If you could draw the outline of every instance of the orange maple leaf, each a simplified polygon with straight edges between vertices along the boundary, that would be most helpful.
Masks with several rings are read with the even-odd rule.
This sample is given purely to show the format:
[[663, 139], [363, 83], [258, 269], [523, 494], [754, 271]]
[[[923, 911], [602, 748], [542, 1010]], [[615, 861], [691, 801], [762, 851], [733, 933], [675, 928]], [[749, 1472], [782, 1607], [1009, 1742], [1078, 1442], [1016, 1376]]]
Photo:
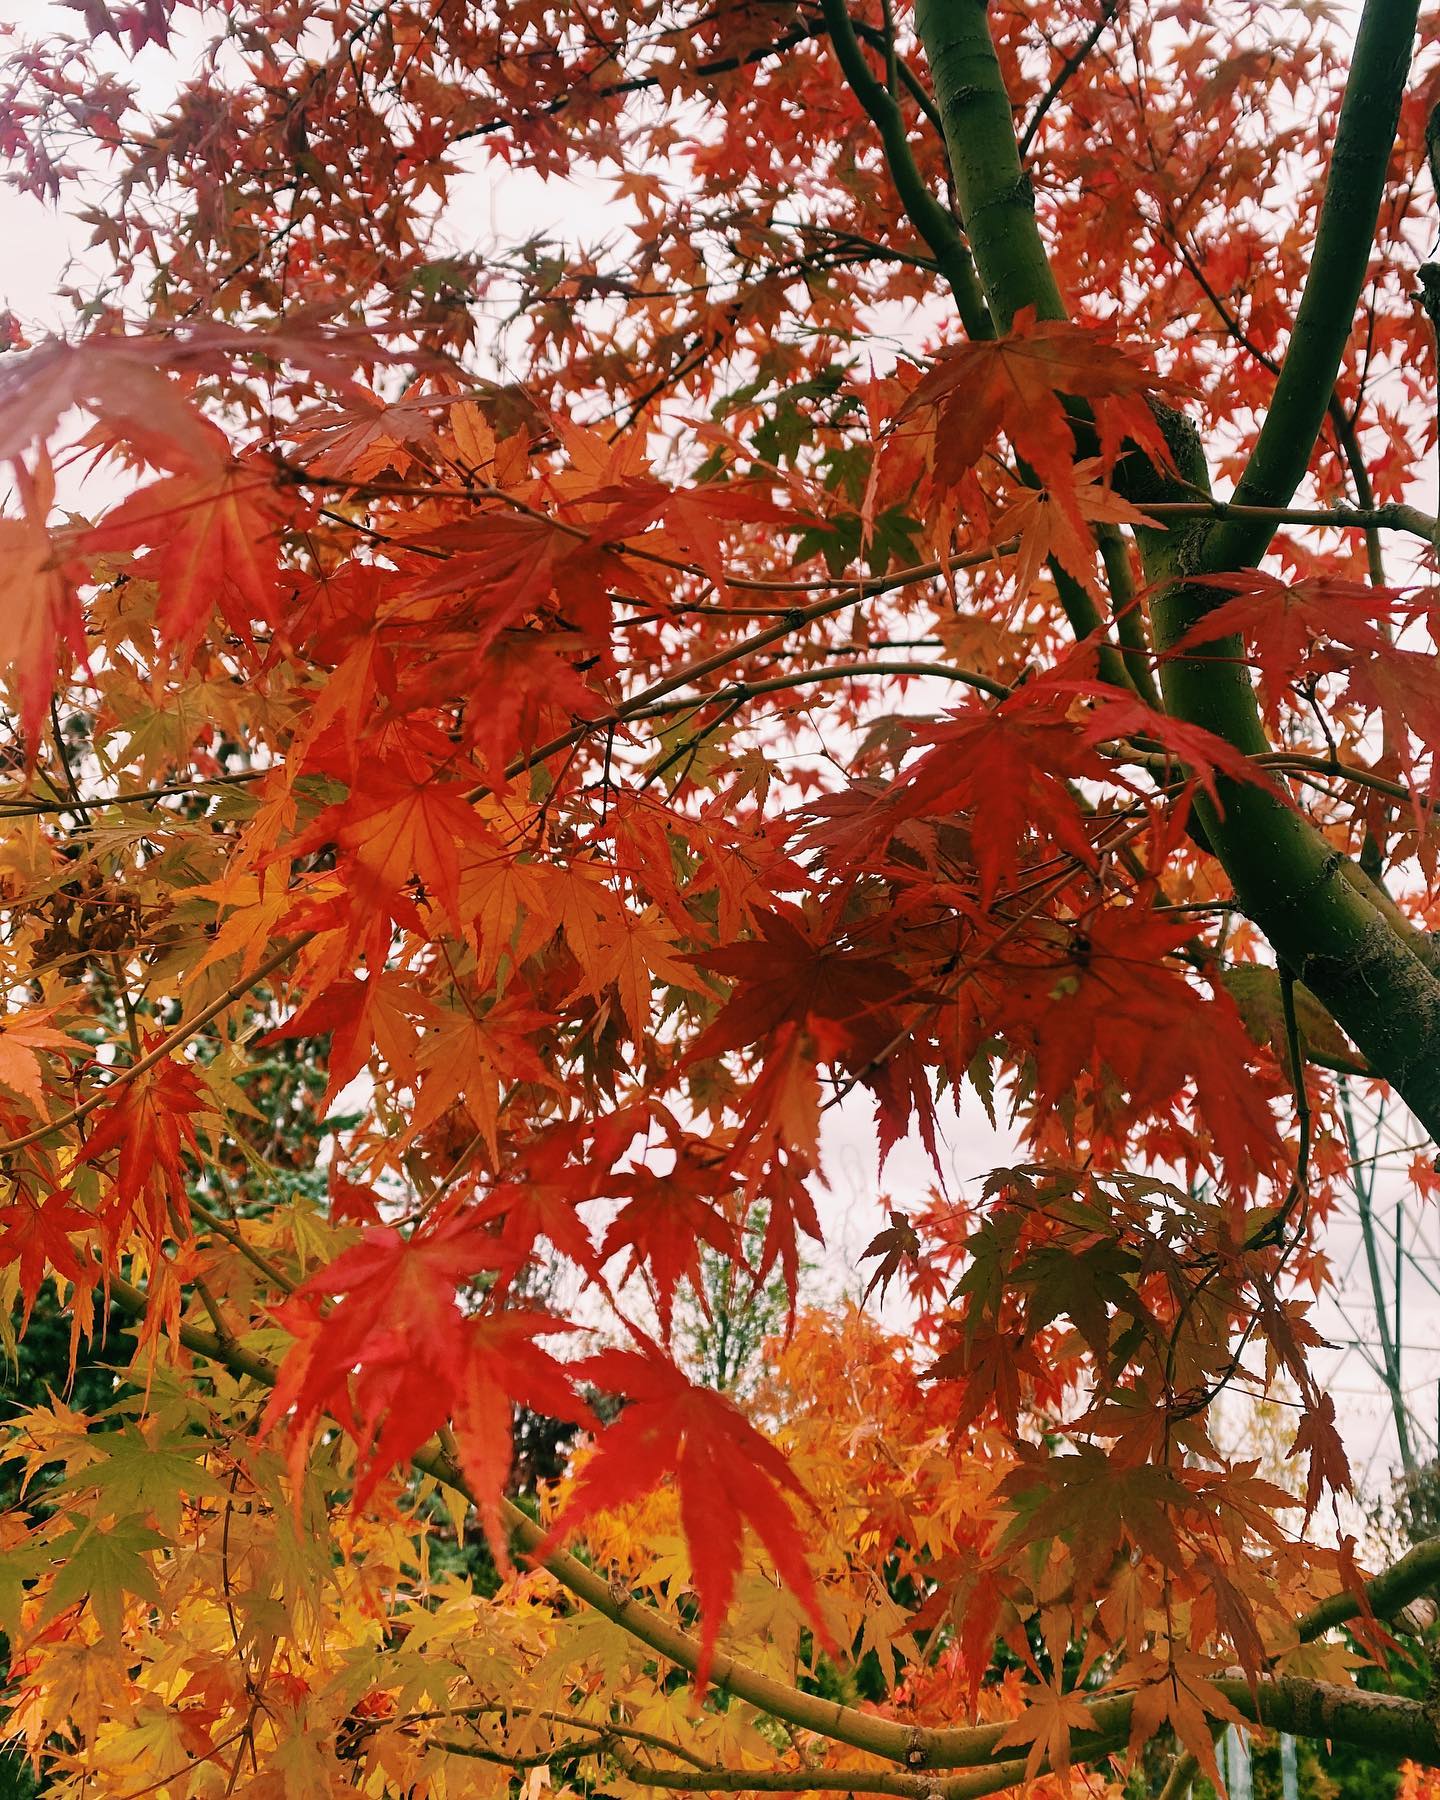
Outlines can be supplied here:
[[62, 652], [68, 651], [75, 662], [84, 663], [87, 652], [83, 618], [72, 575], [71, 551], [47, 531], [44, 523], [54, 499], [54, 485], [48, 462], [42, 458], [33, 477], [18, 464], [14, 472], [24, 508], [22, 518], [0, 519], [0, 631], [18, 699], [22, 734], [32, 755], [61, 668]]
[[159, 592], [157, 616], [162, 635], [171, 643], [188, 648], [199, 635], [209, 614], [216, 607], [239, 636], [248, 641], [255, 622], [273, 623], [277, 614], [280, 575], [276, 541], [280, 515], [273, 479], [265, 469], [236, 462], [218, 474], [205, 471], [169, 475], [138, 490], [81, 539], [82, 548], [95, 553], [150, 549], [140, 568], [156, 580]]
[[56, 1007], [28, 1009], [0, 1022], [0, 1083], [31, 1102], [38, 1112], [43, 1113], [45, 1104], [43, 1084], [44, 1066], [38, 1053], [42, 1050], [76, 1050], [81, 1048], [70, 1035], [46, 1023], [55, 1014]]

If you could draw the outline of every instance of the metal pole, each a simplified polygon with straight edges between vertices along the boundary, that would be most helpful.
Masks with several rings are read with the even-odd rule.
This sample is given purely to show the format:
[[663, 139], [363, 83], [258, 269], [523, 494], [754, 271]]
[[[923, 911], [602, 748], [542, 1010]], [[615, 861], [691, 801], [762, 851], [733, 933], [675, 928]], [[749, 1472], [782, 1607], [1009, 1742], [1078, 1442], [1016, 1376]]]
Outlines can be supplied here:
[[[1338, 1082], [1342, 1116], [1352, 1162], [1352, 1176], [1383, 1361], [1385, 1385], [1390, 1398], [1402, 1468], [1408, 1484], [1416, 1473], [1401, 1379], [1397, 1340], [1392, 1337], [1389, 1306], [1383, 1288], [1383, 1279], [1371, 1205], [1376, 1165], [1370, 1162], [1368, 1182], [1361, 1173], [1362, 1162], [1348, 1083], [1342, 1075]], [[1399, 1308], [1398, 1266], [1399, 1238], [1397, 1233], [1396, 1315]]]

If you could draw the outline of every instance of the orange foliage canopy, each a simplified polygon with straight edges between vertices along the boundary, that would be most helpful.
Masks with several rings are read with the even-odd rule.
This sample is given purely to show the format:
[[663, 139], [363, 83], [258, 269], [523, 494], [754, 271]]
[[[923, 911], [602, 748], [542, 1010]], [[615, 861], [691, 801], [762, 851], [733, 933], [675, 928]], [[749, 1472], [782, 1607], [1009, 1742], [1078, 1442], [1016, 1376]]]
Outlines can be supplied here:
[[[1236, 1721], [1440, 1757], [1432, 1712], [1352, 1682], [1436, 1562], [1428, 1546], [1369, 1587], [1323, 1507], [1350, 1479], [1333, 1406], [1310, 1369], [1325, 1217], [1346, 1165], [1337, 1082], [1389, 1084], [1430, 1136], [1440, 1129], [1434, 521], [1413, 505], [1434, 435], [1427, 119], [1440, 82], [1436, 16], [1368, 0], [1353, 44], [1323, 6], [827, 1], [75, 0], [89, 35], [15, 47], [2, 116], [15, 181], [85, 220], [104, 271], [59, 337], [32, 346], [8, 316], [0, 365], [0, 638], [9, 650], [0, 1037], [0, 1272], [22, 1325], [53, 1281], [77, 1352], [121, 1309], [138, 1341], [115, 1407], [92, 1419], [57, 1396], [5, 1428], [27, 1494], [0, 1522], [0, 1621], [11, 1643], [12, 1722], [61, 1794], [266, 1796], [755, 1790], [963, 1796], [1176, 1756], [1173, 1795]], [[849, 1309], [795, 1314], [801, 1264], [821, 1243], [826, 1157], [842, 1115], [909, 1170], [873, 1243], [871, 1289], [908, 1309], [902, 1338]], [[792, 1316], [748, 1399], [707, 1386], [682, 1351], [696, 1304], [740, 1308], [778, 1279]], [[511, 1434], [517, 1407], [593, 1438], [555, 1489], [516, 1506]], [[1282, 1468], [1224, 1447], [1216, 1403], [1246, 1389], [1295, 1408]], [[1017, 1165], [957, 1184], [943, 1149], [959, 1104], [1009, 1118]], [[474, 244], [489, 196], [518, 229]]]

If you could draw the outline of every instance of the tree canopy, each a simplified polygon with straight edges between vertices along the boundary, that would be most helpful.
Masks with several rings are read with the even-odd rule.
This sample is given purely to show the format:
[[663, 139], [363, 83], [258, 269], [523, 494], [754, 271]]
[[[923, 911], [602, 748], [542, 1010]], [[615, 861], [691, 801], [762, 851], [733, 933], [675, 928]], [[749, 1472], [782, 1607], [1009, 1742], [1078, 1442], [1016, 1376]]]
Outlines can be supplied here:
[[[1418, 1123], [1412, 1184], [1433, 1197], [1440, 1116], [1436, 520], [1424, 510], [1435, 443], [1440, 12], [1251, 0], [70, 0], [84, 31], [11, 45], [0, 112], [12, 179], [93, 233], [57, 337], [7, 313], [0, 367], [0, 616], [8, 656], [0, 856], [0, 1298], [22, 1338], [35, 1308], [84, 1370], [4, 1422], [0, 1586], [11, 1730], [54, 1795], [224, 1797], [851, 1793], [933, 1800], [1124, 1782], [1182, 1800], [1229, 1724], [1407, 1757], [1415, 1797], [1440, 1761], [1436, 1709], [1395, 1673], [1440, 1569], [1440, 1539], [1372, 1571], [1337, 1507], [1351, 1480], [1334, 1404], [1311, 1367], [1328, 1216], [1347, 1174], [1346, 1084], [1391, 1091]], [[798, 1271], [820, 1244], [827, 1135], [839, 1111], [936, 1165], [878, 1214], [857, 1291], [903, 1298], [903, 1332], [856, 1305], [807, 1306]], [[1016, 1163], [957, 1187], [943, 1153], [959, 1105], [1009, 1119]], [[1214, 1421], [1228, 1394], [1262, 1395], [1291, 1419], [1281, 1459], [1230, 1449]], [[484, 236], [485, 197], [513, 195], [519, 231]]]

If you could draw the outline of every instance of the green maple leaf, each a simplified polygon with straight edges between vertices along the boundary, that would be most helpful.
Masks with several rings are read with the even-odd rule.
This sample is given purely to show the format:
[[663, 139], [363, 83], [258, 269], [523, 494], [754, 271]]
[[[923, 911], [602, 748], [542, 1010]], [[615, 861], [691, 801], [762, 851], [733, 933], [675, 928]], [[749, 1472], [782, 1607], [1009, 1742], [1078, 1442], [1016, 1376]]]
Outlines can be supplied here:
[[1108, 1360], [1111, 1348], [1111, 1311], [1127, 1314], [1143, 1325], [1149, 1317], [1132, 1284], [1140, 1259], [1114, 1243], [1102, 1242], [1080, 1251], [1068, 1244], [1034, 1250], [1015, 1273], [1015, 1279], [1030, 1288], [1027, 1328], [1032, 1334], [1061, 1315], [1070, 1317], [1097, 1358]]
[[13, 1641], [21, 1637], [23, 1632], [22, 1609], [28, 1585], [46, 1566], [47, 1556], [45, 1548], [32, 1542], [20, 1544], [6, 1551], [0, 1558], [0, 1628]]
[[119, 1519], [106, 1531], [95, 1524], [81, 1525], [52, 1545], [51, 1555], [61, 1564], [45, 1605], [41, 1620], [51, 1620], [75, 1602], [87, 1598], [106, 1637], [118, 1638], [122, 1627], [125, 1594], [134, 1594], [158, 1604], [161, 1595], [146, 1554], [165, 1547], [167, 1540], [140, 1519], [132, 1516]]
[[195, 1461], [195, 1455], [206, 1447], [198, 1438], [151, 1442], [131, 1424], [95, 1440], [103, 1449], [103, 1458], [60, 1484], [62, 1488], [98, 1489], [108, 1513], [152, 1515], [159, 1527], [173, 1535], [179, 1529], [182, 1498], [202, 1495], [223, 1496], [226, 1488]]

